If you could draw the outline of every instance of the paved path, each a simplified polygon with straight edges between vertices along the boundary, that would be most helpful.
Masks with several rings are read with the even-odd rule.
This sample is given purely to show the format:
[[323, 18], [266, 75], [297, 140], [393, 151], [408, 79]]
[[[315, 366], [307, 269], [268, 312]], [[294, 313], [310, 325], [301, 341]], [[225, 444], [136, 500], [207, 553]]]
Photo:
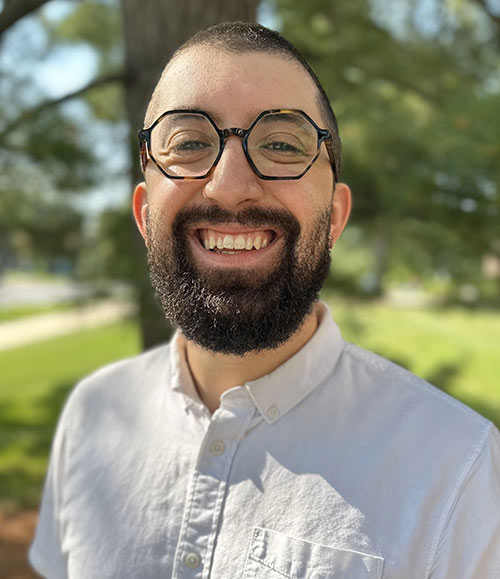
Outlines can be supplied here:
[[19, 279], [15, 278], [0, 279], [0, 307], [9, 307], [36, 304], [34, 305], [55, 304], [67, 301], [74, 301], [89, 297], [92, 293], [92, 288], [87, 284], [70, 280], [66, 280], [46, 281], [20, 277]]
[[133, 305], [125, 302], [109, 301], [101, 301], [69, 311], [42, 314], [12, 321], [0, 323], [0, 351], [67, 334], [109, 323], [122, 319], [134, 311]]

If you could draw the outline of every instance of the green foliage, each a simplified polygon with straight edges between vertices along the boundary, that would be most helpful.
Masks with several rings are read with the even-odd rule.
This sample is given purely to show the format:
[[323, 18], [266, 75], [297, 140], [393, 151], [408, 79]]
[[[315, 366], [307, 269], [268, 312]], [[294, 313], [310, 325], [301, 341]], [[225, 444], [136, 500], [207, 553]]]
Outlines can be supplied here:
[[[143, 242], [135, 226], [131, 210], [127, 205], [117, 209], [108, 209], [100, 215], [94, 238], [91, 244], [83, 256], [81, 267], [82, 276], [90, 275], [101, 280], [135, 280], [134, 286], [148, 284], [147, 262]], [[143, 251], [138, 251], [139, 246]]]
[[125, 116], [123, 87], [115, 83], [106, 85], [101, 87], [97, 90], [89, 91], [86, 97], [86, 101], [95, 119], [107, 121], [113, 123], [122, 122]]
[[[466, 274], [478, 278], [481, 255], [490, 250], [498, 233], [498, 220], [500, 213], [498, 115], [500, 99], [498, 36], [500, 20], [492, 18], [473, 0], [445, 4], [428, 18], [432, 3], [388, 0], [357, 0], [297, 2], [293, 0], [277, 0], [276, 5], [283, 22], [283, 31], [299, 48], [312, 64], [331, 98], [339, 118], [344, 147], [344, 180], [352, 186], [354, 194], [353, 222], [360, 225], [378, 247], [384, 245], [387, 250], [375, 251], [375, 273], [382, 278], [393, 263], [412, 260], [415, 267], [424, 267], [423, 273], [444, 267], [459, 281]], [[421, 257], [415, 259], [416, 243]], [[476, 264], [464, 268], [464, 261]]]
[[[64, 46], [84, 46], [92, 49], [96, 56], [97, 64], [97, 75], [104, 75], [117, 72], [123, 69], [124, 53], [121, 18], [118, 1], [98, 0], [88, 0], [79, 3], [60, 20], [56, 21], [46, 21], [45, 26], [48, 33], [50, 46], [55, 49]], [[125, 118], [125, 113], [123, 101], [123, 87], [118, 84], [101, 86], [82, 96], [96, 119], [118, 122]]]
[[[299, 47], [320, 77], [331, 98], [339, 118], [344, 147], [343, 178], [354, 191], [353, 224], [363, 232], [359, 241], [372, 256], [366, 260], [376, 293], [381, 293], [386, 282], [406, 278], [413, 269], [421, 278], [432, 277], [438, 272], [455, 280], [456, 285], [471, 281], [484, 288], [480, 265], [485, 252], [500, 257], [498, 223], [500, 215], [498, 113], [500, 109], [500, 18], [493, 13], [493, 3], [471, 0], [438, 2], [419, 0], [310, 0], [273, 0], [283, 33]], [[34, 214], [44, 215], [45, 197], [60, 193], [59, 202], [63, 207], [71, 194], [93, 185], [108, 172], [118, 146], [125, 150], [126, 141], [103, 144], [94, 127], [117, 126], [125, 119], [123, 86], [119, 83], [96, 87], [80, 97], [87, 111], [80, 119], [59, 107], [48, 109], [0, 137], [0, 143], [8, 148], [0, 154], [0, 195], [10, 195], [19, 200], [21, 214], [27, 204], [35, 208]], [[119, 0], [88, 0], [71, 4], [55, 18], [40, 10], [37, 21], [44, 34], [45, 53], [82, 45], [95, 55], [97, 77], [122, 70], [124, 63], [124, 44]], [[110, 225], [111, 215], [103, 216], [96, 259], [97, 274], [136, 280], [139, 263], [126, 261], [138, 252], [131, 251], [125, 226]], [[1, 88], [0, 123], [11, 120], [44, 97], [28, 76], [22, 76], [11, 64]], [[26, 51], [35, 64], [45, 59], [27, 42]], [[82, 267], [87, 273], [91, 270], [88, 252]], [[119, 227], [119, 234], [104, 240], [112, 228]], [[120, 211], [116, 216], [125, 225], [128, 219]], [[112, 247], [115, 239], [127, 245]], [[55, 227], [48, 222], [49, 236]], [[3, 225], [11, 220], [0, 216]], [[39, 226], [37, 236], [45, 235]]]
[[59, 47], [64, 44], [75, 45], [80, 44], [92, 47], [99, 56], [99, 69], [101, 73], [115, 70], [123, 64], [122, 24], [117, 1], [99, 0], [87, 0], [83, 2], [78, 2], [72, 10], [68, 12], [66, 16], [60, 20], [55, 22], [46, 20], [45, 23], [49, 36], [51, 47]]
[[[0, 206], [0, 273], [5, 263], [28, 262], [39, 257], [51, 260], [65, 258], [74, 263], [83, 245], [83, 215], [74, 201], [75, 195], [96, 184], [100, 176], [99, 166], [102, 160], [102, 146], [98, 154], [97, 128], [90, 132], [86, 125], [92, 117], [115, 122], [124, 118], [122, 91], [115, 85], [101, 87], [87, 94], [88, 110], [53, 106], [42, 107], [33, 114], [33, 105], [44, 100], [43, 92], [30, 76], [17, 70], [11, 63], [16, 62], [16, 54], [12, 46], [4, 44], [2, 48], [11, 52], [11, 60], [3, 58], [2, 65], [5, 80], [1, 88], [3, 100], [0, 106]], [[77, 4], [60, 20], [49, 20], [42, 10], [32, 24], [32, 29], [45, 40], [35, 49], [37, 34], [26, 38], [27, 49], [32, 51], [33, 66], [44, 61], [43, 47], [47, 51], [71, 44], [91, 43], [99, 57], [99, 69], [104, 72], [115, 69], [123, 60], [120, 39], [121, 32], [118, 5], [107, 2], [86, 2]]]
[[21, 170], [30, 171], [30, 165], [34, 165], [46, 178], [51, 191], [66, 191], [75, 192], [88, 187], [94, 183], [93, 170], [97, 160], [92, 149], [84, 141], [78, 126], [68, 118], [56, 111], [47, 111], [35, 118], [27, 125], [12, 130], [5, 139], [8, 148], [2, 156], [1, 163], [5, 166], [16, 166]]
[[15, 255], [19, 261], [29, 262], [37, 258], [42, 258], [49, 261], [55, 258], [65, 258], [74, 263], [83, 244], [82, 227], [82, 215], [66, 202], [48, 197], [42, 197], [31, 191], [21, 191], [14, 190], [0, 191], [0, 273], [2, 268], [2, 258], [7, 262], [11, 261], [11, 256]]

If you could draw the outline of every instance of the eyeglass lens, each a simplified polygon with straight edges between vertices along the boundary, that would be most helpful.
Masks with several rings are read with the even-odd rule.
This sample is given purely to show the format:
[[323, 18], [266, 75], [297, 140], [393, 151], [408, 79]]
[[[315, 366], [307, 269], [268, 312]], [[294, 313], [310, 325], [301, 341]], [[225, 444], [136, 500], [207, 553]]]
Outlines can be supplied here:
[[[248, 154], [255, 167], [265, 177], [294, 177], [301, 174], [306, 169], [318, 152], [318, 136], [316, 128], [304, 117], [300, 113], [290, 112], [280, 112], [264, 114], [254, 125], [248, 136], [247, 146]], [[187, 112], [167, 114], [154, 128], [151, 133], [151, 154], [167, 174], [178, 177], [195, 177], [204, 175], [210, 171], [219, 154], [221, 143], [216, 129], [206, 117], [198, 113]]]

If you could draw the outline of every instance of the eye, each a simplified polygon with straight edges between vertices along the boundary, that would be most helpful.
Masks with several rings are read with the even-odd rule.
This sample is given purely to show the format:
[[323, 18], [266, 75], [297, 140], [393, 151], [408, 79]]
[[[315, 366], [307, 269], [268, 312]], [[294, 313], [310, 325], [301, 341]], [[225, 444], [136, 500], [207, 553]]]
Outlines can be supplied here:
[[167, 144], [163, 150], [162, 155], [171, 159], [182, 159], [189, 160], [198, 159], [214, 152], [216, 149], [216, 144], [209, 136], [197, 131], [186, 130], [182, 130], [167, 139]]
[[291, 143], [284, 141], [269, 141], [262, 144], [262, 148], [266, 149], [273, 152], [300, 154], [303, 152]]
[[212, 144], [209, 142], [198, 140], [187, 140], [180, 143], [175, 144], [172, 148], [173, 151], [184, 152], [190, 152], [199, 151], [207, 148], [211, 148]]
[[277, 162], [281, 160], [284, 162], [297, 159], [306, 156], [307, 154], [300, 139], [295, 135], [284, 133], [274, 133], [276, 134], [271, 134], [262, 139], [258, 145], [258, 149], [262, 155]]

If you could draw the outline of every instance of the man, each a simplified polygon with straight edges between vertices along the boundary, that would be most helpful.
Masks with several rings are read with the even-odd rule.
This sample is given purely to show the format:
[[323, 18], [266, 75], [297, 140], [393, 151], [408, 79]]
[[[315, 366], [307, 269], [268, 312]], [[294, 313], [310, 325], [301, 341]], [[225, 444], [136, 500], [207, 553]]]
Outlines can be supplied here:
[[134, 215], [147, 247], [152, 281], [167, 316], [179, 329], [170, 344], [103, 369], [80, 383], [69, 399], [57, 430], [31, 562], [39, 572], [50, 578], [241, 578], [498, 579], [500, 575], [500, 435], [490, 422], [397, 366], [343, 341], [325, 305], [316, 299], [329, 269], [329, 252], [346, 224], [350, 209], [350, 189], [339, 181], [340, 145], [335, 118], [322, 88], [302, 57], [278, 34], [255, 24], [231, 23], [202, 31], [181, 47], [168, 64], [154, 92], [140, 136], [144, 181], [134, 191]]

